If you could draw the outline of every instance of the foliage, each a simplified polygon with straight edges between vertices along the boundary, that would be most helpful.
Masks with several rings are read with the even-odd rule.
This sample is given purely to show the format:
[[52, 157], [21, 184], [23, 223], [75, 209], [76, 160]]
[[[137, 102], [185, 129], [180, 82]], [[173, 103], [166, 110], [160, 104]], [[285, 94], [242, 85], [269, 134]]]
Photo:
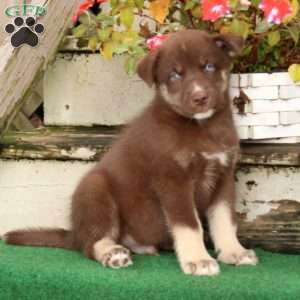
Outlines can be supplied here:
[[[300, 14], [299, 10], [300, 0], [208, 0], [156, 0], [152, 1], [136, 0], [95, 0], [93, 5], [100, 5], [100, 12], [95, 14], [88, 8], [79, 16], [79, 20], [73, 29], [73, 33], [79, 40], [81, 45], [87, 45], [93, 51], [100, 51], [104, 58], [111, 59], [113, 55], [124, 54], [128, 56], [126, 63], [126, 69], [129, 74], [134, 73], [137, 61], [149, 50], [147, 40], [157, 35], [163, 35], [184, 28], [190, 28], [209, 31], [213, 33], [220, 33], [231, 32], [241, 35], [245, 40], [245, 45], [242, 57], [235, 62], [233, 71], [240, 72], [266, 72], [286, 70], [290, 68], [290, 74], [299, 78], [300, 46], [299, 38], [300, 28]], [[93, 0], [87, 0], [83, 2], [93, 2]]]

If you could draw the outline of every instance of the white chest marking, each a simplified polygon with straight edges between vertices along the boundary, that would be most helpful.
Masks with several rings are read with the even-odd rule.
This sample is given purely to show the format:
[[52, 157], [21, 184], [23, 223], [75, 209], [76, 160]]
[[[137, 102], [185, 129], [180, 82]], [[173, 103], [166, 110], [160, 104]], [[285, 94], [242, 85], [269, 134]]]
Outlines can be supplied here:
[[219, 152], [213, 153], [201, 152], [202, 156], [208, 160], [215, 160], [219, 161], [220, 164], [224, 166], [228, 166], [228, 156], [226, 152]]
[[215, 111], [214, 109], [210, 109], [206, 112], [202, 113], [198, 113], [194, 114], [193, 118], [197, 120], [202, 120], [210, 118], [214, 113]]

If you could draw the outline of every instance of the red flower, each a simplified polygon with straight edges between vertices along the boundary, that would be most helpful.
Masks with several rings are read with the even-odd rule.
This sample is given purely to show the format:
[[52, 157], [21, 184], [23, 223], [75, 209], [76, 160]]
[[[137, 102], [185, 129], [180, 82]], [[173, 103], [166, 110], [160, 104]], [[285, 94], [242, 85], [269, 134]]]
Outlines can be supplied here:
[[96, 3], [100, 4], [107, 1], [108, 0], [84, 0], [79, 6], [76, 10], [76, 11], [72, 17], [72, 20], [74, 24], [76, 23], [79, 17], [82, 13], [86, 11], [90, 8]]
[[265, 17], [266, 17], [268, 22], [271, 23], [280, 24], [286, 16], [287, 16], [292, 13], [292, 8], [288, 0], [262, 0], [259, 6], [264, 12]]
[[151, 50], [153, 50], [157, 48], [162, 44], [164, 40], [166, 40], [168, 36], [167, 35], [159, 34], [151, 38], [147, 39], [146, 43], [148, 48]]
[[215, 21], [221, 17], [225, 15], [230, 13], [230, 6], [229, 0], [203, 0], [202, 3], [202, 10], [203, 20], [210, 21]]

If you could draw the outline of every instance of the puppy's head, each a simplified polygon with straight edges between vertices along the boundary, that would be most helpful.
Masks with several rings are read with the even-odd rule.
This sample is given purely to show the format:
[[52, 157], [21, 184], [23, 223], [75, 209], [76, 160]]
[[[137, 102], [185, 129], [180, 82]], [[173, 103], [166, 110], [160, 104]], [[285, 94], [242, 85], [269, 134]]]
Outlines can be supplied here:
[[209, 118], [217, 112], [223, 109], [229, 104], [227, 95], [229, 76], [229, 72], [233, 58], [241, 52], [244, 39], [230, 34], [210, 35], [206, 32], [195, 30], [185, 30], [180, 32], [172, 34], [160, 47], [150, 53], [139, 63], [138, 70], [139, 76], [150, 86], [155, 85], [157, 93], [178, 113], [186, 117], [199, 120]]

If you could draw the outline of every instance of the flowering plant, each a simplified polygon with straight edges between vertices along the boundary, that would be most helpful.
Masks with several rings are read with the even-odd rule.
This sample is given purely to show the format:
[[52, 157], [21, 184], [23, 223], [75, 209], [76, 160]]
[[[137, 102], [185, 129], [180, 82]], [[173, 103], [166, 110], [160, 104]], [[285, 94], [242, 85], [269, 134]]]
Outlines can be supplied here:
[[[137, 62], [146, 52], [160, 45], [166, 37], [167, 34], [183, 28], [190, 28], [208, 31], [212, 33], [222, 33], [231, 32], [242, 36], [245, 40], [245, 46], [241, 58], [237, 59], [233, 67], [234, 72], [265, 72], [278, 71], [290, 69], [290, 73], [295, 80], [300, 80], [300, 43], [299, 39], [300, 27], [300, 14], [299, 10], [300, 0], [173, 0], [155, 0], [151, 1], [139, 0], [84, 0], [73, 17], [74, 26], [73, 35], [78, 38], [81, 46], [88, 46], [91, 51], [99, 51], [103, 57], [109, 59], [118, 54], [127, 54], [125, 67], [128, 73], [133, 73]], [[98, 7], [98, 11], [93, 10], [94, 6]]]

